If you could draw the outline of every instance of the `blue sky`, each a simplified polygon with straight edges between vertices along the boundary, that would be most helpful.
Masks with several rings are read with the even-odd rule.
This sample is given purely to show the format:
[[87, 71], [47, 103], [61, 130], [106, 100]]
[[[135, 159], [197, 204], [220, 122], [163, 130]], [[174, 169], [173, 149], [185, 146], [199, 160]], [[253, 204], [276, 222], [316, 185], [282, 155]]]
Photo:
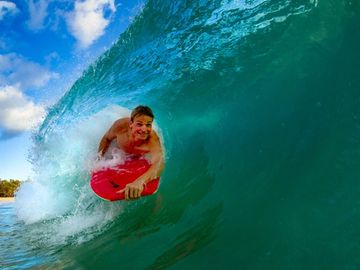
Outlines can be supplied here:
[[74, 1], [62, 0], [34, 0], [12, 1], [0, 1], [0, 178], [25, 180], [31, 177], [31, 166], [27, 160], [28, 152], [31, 145], [31, 133], [43, 120], [49, 107], [55, 103], [72, 85], [81, 75], [84, 69], [115, 42], [119, 36], [128, 26], [136, 15], [141, 12], [144, 0], [78, 0]]

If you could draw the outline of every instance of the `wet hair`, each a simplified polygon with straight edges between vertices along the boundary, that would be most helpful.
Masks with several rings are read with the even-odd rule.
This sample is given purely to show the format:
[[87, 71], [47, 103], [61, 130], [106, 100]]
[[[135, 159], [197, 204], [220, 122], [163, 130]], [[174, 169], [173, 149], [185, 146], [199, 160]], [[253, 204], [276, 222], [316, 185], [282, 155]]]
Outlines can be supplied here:
[[133, 121], [136, 116], [141, 115], [145, 115], [151, 117], [153, 119], [154, 119], [154, 115], [151, 109], [147, 106], [139, 105], [131, 112], [131, 115], [130, 120]]

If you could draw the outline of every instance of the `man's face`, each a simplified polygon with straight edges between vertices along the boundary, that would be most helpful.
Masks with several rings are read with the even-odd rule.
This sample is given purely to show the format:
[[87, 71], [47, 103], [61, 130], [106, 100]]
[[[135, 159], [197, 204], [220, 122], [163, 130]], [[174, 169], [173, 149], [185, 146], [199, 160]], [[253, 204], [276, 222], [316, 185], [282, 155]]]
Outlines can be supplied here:
[[130, 122], [130, 128], [132, 136], [133, 137], [135, 141], [146, 140], [148, 139], [151, 133], [152, 129], [152, 124], [153, 120], [150, 116], [144, 115], [138, 115], [134, 117], [133, 121]]

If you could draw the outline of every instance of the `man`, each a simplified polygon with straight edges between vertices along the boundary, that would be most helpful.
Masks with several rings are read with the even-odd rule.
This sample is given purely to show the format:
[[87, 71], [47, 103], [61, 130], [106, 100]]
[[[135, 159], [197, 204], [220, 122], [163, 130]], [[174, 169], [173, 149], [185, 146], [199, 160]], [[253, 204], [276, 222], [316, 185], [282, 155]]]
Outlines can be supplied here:
[[118, 119], [104, 135], [100, 142], [98, 150], [100, 155], [103, 156], [106, 152], [111, 142], [115, 139], [117, 147], [123, 150], [127, 154], [137, 157], [146, 156], [151, 165], [147, 171], [133, 182], [126, 185], [126, 187], [118, 192], [119, 193], [124, 192], [125, 200], [136, 199], [140, 197], [145, 185], [152, 180], [159, 177], [164, 166], [164, 159], [161, 144], [158, 136], [152, 128], [152, 125], [154, 117], [152, 110], [146, 106], [137, 106], [132, 112], [130, 117]]

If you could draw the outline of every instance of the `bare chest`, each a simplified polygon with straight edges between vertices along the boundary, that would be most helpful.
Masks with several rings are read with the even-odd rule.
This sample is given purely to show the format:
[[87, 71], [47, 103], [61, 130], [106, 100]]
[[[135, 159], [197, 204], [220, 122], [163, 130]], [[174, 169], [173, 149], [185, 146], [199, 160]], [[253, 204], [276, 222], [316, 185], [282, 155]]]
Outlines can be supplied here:
[[150, 151], [150, 147], [148, 143], [144, 143], [140, 145], [134, 145], [129, 139], [128, 135], [126, 133], [124, 134], [119, 134], [116, 139], [117, 145], [118, 147], [128, 154], [132, 154], [139, 155], [147, 153]]

